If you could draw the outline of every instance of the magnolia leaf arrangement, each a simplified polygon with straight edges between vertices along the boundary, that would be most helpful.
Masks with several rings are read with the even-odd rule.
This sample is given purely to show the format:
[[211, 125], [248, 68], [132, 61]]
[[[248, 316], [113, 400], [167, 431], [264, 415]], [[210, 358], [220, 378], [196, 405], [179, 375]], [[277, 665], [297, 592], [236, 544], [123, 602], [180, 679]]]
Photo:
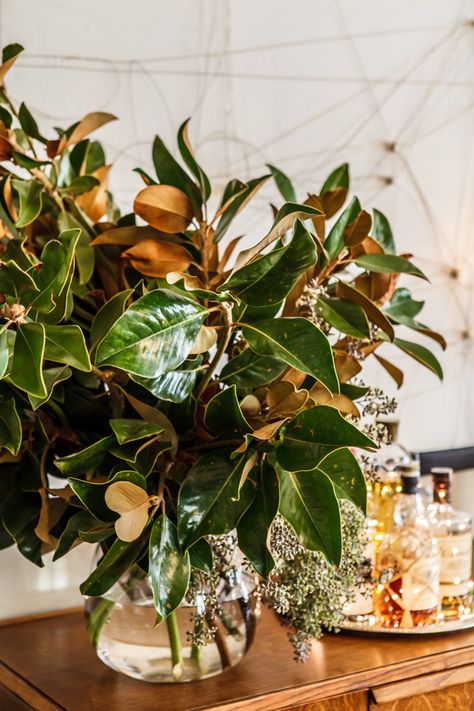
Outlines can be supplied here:
[[[389, 359], [390, 348], [400, 349], [442, 378], [439, 362], [426, 346], [397, 336], [400, 325], [444, 346], [442, 337], [417, 320], [423, 304], [397, 285], [400, 274], [425, 279], [408, 255], [397, 255], [390, 224], [380, 211], [366, 212], [356, 197], [348, 202], [349, 172], [347, 164], [335, 169], [320, 188], [298, 201], [289, 178], [272, 165], [259, 179], [229, 181], [219, 199], [192, 151], [186, 121], [178, 131], [179, 162], [157, 136], [153, 144], [154, 176], [137, 169], [144, 182], [131, 212], [122, 215], [107, 187], [109, 169], [102, 146], [89, 136], [116, 117], [92, 112], [77, 123], [46, 137], [26, 104], [13, 105], [3, 81], [23, 48], [17, 44], [4, 48], [0, 73], [0, 319], [0, 438], [2, 469], [0, 480], [0, 547], [16, 544], [21, 553], [38, 566], [49, 550], [57, 560], [83, 541], [101, 543], [103, 556], [80, 590], [87, 595], [102, 595], [134, 564], [150, 574], [157, 614], [166, 619], [184, 599], [193, 570], [210, 571], [214, 565], [210, 539], [236, 530], [239, 549], [262, 579], [271, 575], [275, 563], [271, 545], [271, 529], [276, 516], [286, 522], [305, 551], [320, 552], [332, 566], [341, 564], [341, 499], [365, 511], [365, 481], [354, 450], [373, 451], [377, 444], [357, 427], [358, 401], [368, 389], [353, 382], [367, 358], [375, 358], [400, 386], [404, 375]], [[234, 220], [266, 182], [274, 180], [283, 200], [261, 241], [241, 252]]]

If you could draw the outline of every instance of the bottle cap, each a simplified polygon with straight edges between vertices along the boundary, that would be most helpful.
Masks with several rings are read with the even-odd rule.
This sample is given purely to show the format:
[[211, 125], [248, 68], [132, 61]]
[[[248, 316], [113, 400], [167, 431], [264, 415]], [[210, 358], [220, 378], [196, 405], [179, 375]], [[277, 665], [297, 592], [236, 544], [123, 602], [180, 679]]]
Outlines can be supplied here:
[[430, 471], [434, 479], [446, 479], [451, 480], [455, 471], [449, 467], [433, 467]]
[[434, 495], [434, 499], [436, 503], [445, 504], [451, 504], [451, 487], [453, 475], [453, 469], [449, 467], [435, 467], [430, 469], [433, 481]]
[[407, 494], [414, 494], [418, 492], [418, 486], [420, 481], [420, 477], [419, 472], [415, 469], [404, 471], [401, 475], [401, 479], [402, 493]]

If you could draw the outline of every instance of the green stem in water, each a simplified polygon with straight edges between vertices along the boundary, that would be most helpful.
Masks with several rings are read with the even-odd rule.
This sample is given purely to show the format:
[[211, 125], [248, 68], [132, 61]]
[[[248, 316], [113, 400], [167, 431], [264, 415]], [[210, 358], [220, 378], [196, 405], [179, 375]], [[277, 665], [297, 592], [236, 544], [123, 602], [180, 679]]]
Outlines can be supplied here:
[[181, 649], [181, 644], [178, 624], [175, 610], [167, 616], [166, 621], [167, 628], [171, 652], [172, 668], [172, 675], [175, 680], [179, 680], [183, 672], [183, 661]]

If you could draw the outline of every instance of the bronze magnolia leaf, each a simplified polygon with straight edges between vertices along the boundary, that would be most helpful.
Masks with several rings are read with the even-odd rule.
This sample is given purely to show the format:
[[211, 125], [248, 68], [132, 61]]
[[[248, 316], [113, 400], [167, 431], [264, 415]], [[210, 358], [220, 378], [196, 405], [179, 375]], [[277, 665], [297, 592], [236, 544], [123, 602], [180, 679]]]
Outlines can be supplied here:
[[76, 203], [86, 214], [90, 218], [92, 222], [97, 222], [107, 213], [108, 207], [108, 197], [107, 193], [108, 175], [112, 165], [104, 165], [99, 168], [90, 175], [98, 179], [100, 184], [88, 192], [78, 196]]
[[129, 261], [132, 267], [142, 274], [146, 276], [157, 278], [164, 277], [170, 272], [187, 270], [192, 260], [191, 256], [188, 251], [181, 246], [170, 243], [163, 243], [153, 240], [143, 240], [123, 252], [121, 256]]
[[174, 233], [186, 230], [194, 216], [192, 204], [187, 196], [176, 187], [167, 185], [152, 185], [139, 192], [135, 199], [133, 211], [150, 225], [166, 233]]

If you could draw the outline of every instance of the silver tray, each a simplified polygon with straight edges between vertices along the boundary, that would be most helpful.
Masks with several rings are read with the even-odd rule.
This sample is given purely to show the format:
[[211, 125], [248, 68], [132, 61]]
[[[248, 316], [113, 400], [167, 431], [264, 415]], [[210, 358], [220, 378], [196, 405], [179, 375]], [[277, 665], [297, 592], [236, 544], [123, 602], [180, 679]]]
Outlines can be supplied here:
[[459, 618], [451, 620], [445, 620], [429, 625], [421, 627], [393, 628], [388, 628], [377, 625], [374, 618], [369, 618], [369, 621], [353, 621], [347, 620], [339, 625], [340, 630], [367, 634], [390, 635], [419, 635], [445, 634], [464, 631], [474, 627], [474, 613], [466, 614]]

